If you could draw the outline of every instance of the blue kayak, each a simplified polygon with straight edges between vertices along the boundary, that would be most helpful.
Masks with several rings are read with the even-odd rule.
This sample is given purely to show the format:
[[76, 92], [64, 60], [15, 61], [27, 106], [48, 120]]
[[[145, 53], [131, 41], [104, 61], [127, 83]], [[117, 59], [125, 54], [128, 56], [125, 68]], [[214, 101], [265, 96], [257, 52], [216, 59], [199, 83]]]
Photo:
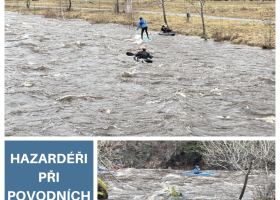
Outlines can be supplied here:
[[182, 175], [190, 176], [193, 175], [197, 175], [206, 176], [211, 175], [216, 173], [214, 172], [203, 172], [198, 174], [190, 173], [182, 173]]

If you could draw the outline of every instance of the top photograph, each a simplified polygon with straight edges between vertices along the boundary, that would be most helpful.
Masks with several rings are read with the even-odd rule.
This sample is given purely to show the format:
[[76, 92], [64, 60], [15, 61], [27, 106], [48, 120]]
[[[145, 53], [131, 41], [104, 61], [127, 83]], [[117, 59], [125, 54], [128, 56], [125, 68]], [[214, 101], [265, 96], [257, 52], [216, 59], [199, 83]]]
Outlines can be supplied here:
[[96, 137], [258, 137], [275, 137], [275, 100], [276, 93], [275, 84], [275, 59], [276, 53], [275, 14], [276, 6], [275, 1], [249, 1], [161, 0], [5, 0], [4, 24], [5, 88], [5, 137], [79, 136]]

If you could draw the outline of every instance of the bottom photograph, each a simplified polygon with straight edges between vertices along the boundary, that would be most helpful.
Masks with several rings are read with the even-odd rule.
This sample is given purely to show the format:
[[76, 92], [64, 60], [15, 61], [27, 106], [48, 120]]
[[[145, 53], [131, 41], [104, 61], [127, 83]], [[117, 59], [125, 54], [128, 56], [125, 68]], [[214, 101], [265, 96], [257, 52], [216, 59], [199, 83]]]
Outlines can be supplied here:
[[269, 140], [230, 140], [222, 141], [218, 140], [208, 141], [117, 141], [98, 141], [98, 162], [96, 167], [98, 171], [98, 199], [125, 200], [181, 200], [190, 199], [231, 200], [229, 199], [271, 200], [275, 199], [275, 141]]

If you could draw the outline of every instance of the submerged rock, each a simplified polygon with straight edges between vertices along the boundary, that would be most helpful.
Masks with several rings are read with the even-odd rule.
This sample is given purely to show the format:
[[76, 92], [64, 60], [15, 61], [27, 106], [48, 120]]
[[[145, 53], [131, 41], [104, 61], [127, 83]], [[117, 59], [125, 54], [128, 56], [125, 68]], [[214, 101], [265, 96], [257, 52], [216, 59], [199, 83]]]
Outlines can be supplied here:
[[167, 186], [163, 189], [159, 191], [158, 191], [153, 195], [149, 197], [148, 196], [148, 200], [186, 200], [187, 198], [185, 194], [183, 193], [182, 192], [178, 186], [174, 186], [168, 185], [170, 186]]

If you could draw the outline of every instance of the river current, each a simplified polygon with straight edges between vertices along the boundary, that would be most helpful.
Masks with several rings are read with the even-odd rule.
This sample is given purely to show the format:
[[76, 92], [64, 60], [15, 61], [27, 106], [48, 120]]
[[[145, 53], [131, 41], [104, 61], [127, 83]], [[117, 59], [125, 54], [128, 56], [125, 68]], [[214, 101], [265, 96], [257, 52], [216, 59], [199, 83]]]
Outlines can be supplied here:
[[[180, 170], [146, 169], [129, 169], [125, 170], [120, 170], [114, 173], [115, 178], [108, 174], [98, 175], [107, 185], [109, 196], [108, 200], [146, 200], [156, 192], [166, 188], [167, 185], [178, 186], [188, 199], [195, 200], [233, 200], [238, 199], [242, 189], [245, 178], [245, 176], [242, 172], [228, 171], [215, 171], [215, 175], [203, 176], [185, 176], [181, 174], [187, 171]], [[275, 175], [271, 174], [267, 176], [260, 172], [256, 171], [249, 174], [248, 183], [243, 198], [245, 200], [252, 200], [257, 197], [257, 187], [263, 192], [264, 187], [268, 187], [269, 183], [275, 179]]]
[[[153, 31], [149, 31], [152, 41], [140, 41], [133, 37], [140, 34], [140, 30], [133, 34], [136, 28], [115, 24], [92, 24], [86, 20], [76, 19], [53, 19], [35, 15], [25, 15], [14, 12], [5, 11], [5, 136], [12, 136], [275, 136], [275, 50], [266, 50], [256, 47], [233, 45], [226, 43], [218, 43], [211, 40], [206, 41], [198, 37], [178, 35], [174, 36], [162, 36]], [[153, 56], [154, 63], [143, 63], [135, 62], [131, 56], [127, 56], [126, 52], [137, 53], [143, 45]]]

